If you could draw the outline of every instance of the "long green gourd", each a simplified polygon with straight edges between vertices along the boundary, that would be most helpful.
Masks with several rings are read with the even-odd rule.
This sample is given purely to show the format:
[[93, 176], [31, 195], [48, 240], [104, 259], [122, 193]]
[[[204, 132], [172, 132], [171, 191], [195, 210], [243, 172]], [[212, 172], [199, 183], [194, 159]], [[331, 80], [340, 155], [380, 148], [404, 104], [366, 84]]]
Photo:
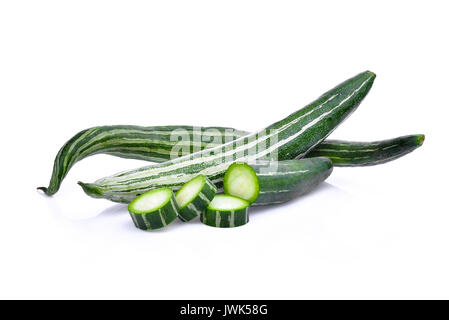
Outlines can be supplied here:
[[[59, 151], [54, 161], [53, 171], [48, 188], [38, 187], [48, 195], [53, 195], [58, 191], [63, 180], [72, 166], [77, 162], [89, 156], [97, 154], [107, 154], [124, 158], [150, 161], [160, 163], [171, 159], [170, 151], [180, 142], [170, 138], [185, 137], [188, 144], [182, 150], [182, 156], [195, 151], [215, 147], [229, 141], [234, 140], [248, 134], [248, 132], [222, 127], [163, 126], [148, 127], [128, 126], [122, 126], [106, 126], [96, 127], [82, 131], [69, 140]], [[421, 146], [424, 140], [424, 135], [417, 134], [399, 137], [391, 139], [373, 142], [357, 142], [334, 140], [325, 140], [312, 149], [305, 157], [329, 157], [336, 167], [353, 166], [369, 166], [384, 163], [401, 157]]]
[[92, 197], [108, 199], [117, 202], [129, 202], [139, 194], [152, 189], [162, 187], [169, 187], [176, 190], [184, 183], [199, 174], [204, 174], [214, 183], [221, 182], [225, 171], [231, 163], [238, 161], [246, 162], [261, 159], [271, 159], [282, 160], [300, 158], [328, 136], [336, 127], [354, 111], [369, 91], [376, 77], [372, 72], [366, 71], [346, 81], [324, 94], [315, 101], [284, 119], [275, 123], [260, 131], [213, 148], [197, 152], [172, 160], [163, 163], [123, 172], [109, 177], [103, 178], [91, 184], [80, 183], [86, 193]]

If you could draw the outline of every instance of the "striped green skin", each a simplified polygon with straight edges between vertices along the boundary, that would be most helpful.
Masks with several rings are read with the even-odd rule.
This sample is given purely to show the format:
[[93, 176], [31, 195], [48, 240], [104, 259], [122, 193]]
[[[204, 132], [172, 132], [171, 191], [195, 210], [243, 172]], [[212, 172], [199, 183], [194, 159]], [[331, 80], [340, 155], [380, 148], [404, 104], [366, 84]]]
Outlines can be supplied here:
[[[59, 151], [54, 161], [52, 176], [48, 187], [38, 187], [48, 195], [53, 195], [58, 191], [63, 180], [72, 166], [77, 162], [89, 156], [97, 154], [107, 154], [124, 158], [145, 160], [159, 163], [170, 160], [171, 156], [184, 155], [208, 148], [215, 147], [243, 136], [249, 133], [230, 128], [216, 127], [170, 126], [161, 126], [147, 127], [124, 125], [117, 125], [113, 126], [101, 126], [83, 130], [67, 141]], [[173, 153], [173, 148], [181, 143], [177, 139], [173, 141], [174, 138], [182, 138], [182, 148], [177, 155]]]
[[334, 140], [322, 142], [319, 147], [311, 151], [308, 155], [309, 157], [325, 156], [332, 160], [335, 166], [367, 166], [380, 164], [397, 159], [411, 152], [422, 145], [424, 141], [424, 135], [409, 135], [392, 139], [373, 142], [351, 142]]
[[[170, 135], [173, 131], [185, 133], [188, 137], [190, 144], [185, 146], [181, 155], [185, 155], [193, 152], [197, 149], [203, 149], [215, 147], [229, 141], [245, 136], [248, 132], [222, 127], [163, 126], [150, 127], [128, 126], [103, 126], [85, 130], [77, 134], [64, 145], [58, 153], [54, 161], [53, 172], [48, 188], [38, 187], [48, 195], [52, 195], [58, 191], [63, 179], [74, 164], [82, 159], [95, 154], [107, 154], [124, 158], [144, 160], [160, 163], [171, 159], [170, 151], [179, 141], [170, 141]], [[305, 157], [313, 157], [324, 156], [333, 160], [335, 166], [369, 166], [384, 163], [399, 158], [421, 146], [424, 139], [424, 135], [411, 135], [409, 136], [374, 142], [356, 142], [333, 140], [326, 140], [316, 146]], [[382, 152], [373, 149], [373, 145], [382, 146]], [[343, 153], [339, 150], [358, 150], [359, 154], [354, 151]]]
[[[249, 220], [248, 209], [250, 204], [244, 200], [240, 199], [244, 202], [246, 202], [246, 206], [233, 209], [235, 210], [222, 210], [214, 208], [208, 207], [204, 213], [202, 214], [200, 219], [203, 224], [214, 227], [229, 228], [241, 226], [246, 224]], [[217, 195], [217, 197], [228, 197], [233, 198], [233, 196], [225, 195]]]
[[[246, 163], [237, 162], [230, 165], [226, 171], [224, 177], [223, 183], [223, 187], [225, 194], [226, 194], [238, 197], [248, 201], [251, 205], [255, 201], [256, 201], [259, 195], [260, 191], [260, 186], [259, 179], [255, 170], [249, 165]], [[271, 174], [277, 175], [277, 169], [274, 173], [271, 169]], [[275, 163], [277, 168], [277, 163]]]
[[[191, 220], [201, 215], [201, 213], [205, 211], [207, 207], [216, 194], [217, 189], [213, 183], [203, 175], [201, 175], [194, 178], [194, 179], [203, 178], [203, 184], [201, 188], [192, 200], [182, 206], [179, 206], [178, 212], [180, 220], [186, 222]], [[183, 186], [178, 192], [179, 193], [184, 188], [192, 179]], [[175, 200], [177, 197], [178, 193], [175, 197]]]
[[176, 190], [184, 183], [199, 174], [204, 174], [214, 183], [222, 182], [224, 173], [229, 165], [234, 162], [246, 162], [259, 159], [274, 158], [280, 160], [301, 158], [316, 145], [326, 138], [341, 122], [354, 111], [369, 91], [375, 79], [375, 75], [368, 71], [347, 80], [333, 89], [324, 94], [315, 101], [284, 119], [273, 124], [263, 130], [213, 148], [201, 151], [159, 164], [123, 172], [112, 176], [103, 178], [91, 184], [80, 183], [86, 194], [98, 198], [104, 198], [116, 202], [128, 202], [138, 194], [154, 188], [164, 187], [170, 187]]
[[[332, 172], [333, 167], [330, 159], [323, 157], [309, 158], [294, 160], [273, 161], [265, 160], [250, 161], [250, 165], [256, 173], [259, 183], [259, 193], [256, 201], [251, 205], [267, 205], [283, 203], [291, 200], [310, 191], [316, 186], [328, 178]], [[223, 192], [223, 182], [217, 182], [216, 187], [221, 188], [216, 191]], [[83, 183], [79, 183], [84, 187], [87, 188]], [[95, 192], [94, 188], [91, 192]]]
[[153, 230], [162, 228], [166, 226], [172, 222], [177, 218], [178, 214], [178, 207], [173, 193], [170, 189], [166, 188], [170, 196], [169, 197], [167, 202], [157, 209], [149, 212], [142, 212], [136, 211], [132, 206], [143, 197], [151, 196], [151, 193], [161, 191], [161, 189], [156, 189], [148, 192], [135, 199], [129, 204], [128, 209], [131, 217], [136, 227], [143, 230]]
[[[321, 157], [296, 160], [288, 160], [280, 161], [275, 163], [261, 160], [249, 163], [256, 172], [259, 180], [260, 191], [257, 199], [252, 205], [267, 205], [283, 203], [296, 198], [312, 190], [320, 183], [327, 179], [332, 172], [333, 168], [332, 162], [327, 158]], [[278, 167], [266, 170], [275, 164]]]

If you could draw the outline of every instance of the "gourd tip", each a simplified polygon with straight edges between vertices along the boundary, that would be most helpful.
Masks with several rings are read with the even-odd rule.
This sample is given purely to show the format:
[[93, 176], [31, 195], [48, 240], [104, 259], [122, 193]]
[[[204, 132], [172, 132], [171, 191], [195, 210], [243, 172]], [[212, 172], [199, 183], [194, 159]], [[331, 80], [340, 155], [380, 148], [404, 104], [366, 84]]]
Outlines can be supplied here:
[[425, 135], [423, 134], [421, 135], [419, 135], [418, 138], [418, 145], [421, 146], [423, 145], [425, 139]]
[[45, 194], [47, 192], [47, 188], [45, 187], [37, 187], [37, 190], [42, 190]]

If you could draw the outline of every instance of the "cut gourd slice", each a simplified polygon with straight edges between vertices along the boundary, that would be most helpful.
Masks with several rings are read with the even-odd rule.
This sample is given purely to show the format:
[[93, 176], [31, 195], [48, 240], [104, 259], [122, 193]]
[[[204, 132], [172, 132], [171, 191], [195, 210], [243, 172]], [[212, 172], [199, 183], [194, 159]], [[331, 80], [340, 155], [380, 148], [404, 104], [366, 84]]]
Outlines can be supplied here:
[[246, 224], [248, 221], [248, 208], [250, 204], [248, 201], [240, 198], [228, 195], [216, 195], [211, 202], [206, 211], [201, 216], [201, 220], [204, 224], [215, 227], [227, 228], [240, 226]]
[[137, 197], [128, 205], [128, 209], [135, 226], [143, 230], [152, 230], [161, 228], [166, 226], [175, 220], [178, 215], [178, 206], [174, 197], [173, 191], [169, 188], [163, 188], [151, 190]]
[[224, 179], [223, 185], [225, 194], [235, 196], [250, 202], [250, 204], [257, 200], [260, 190], [259, 184], [259, 180], [254, 169], [246, 163], [234, 163], [229, 166], [225, 174]]
[[189, 221], [201, 215], [205, 210], [214, 197], [217, 191], [217, 189], [213, 183], [203, 175], [199, 175], [184, 184], [176, 193], [175, 198], [179, 207], [179, 218], [183, 221]]

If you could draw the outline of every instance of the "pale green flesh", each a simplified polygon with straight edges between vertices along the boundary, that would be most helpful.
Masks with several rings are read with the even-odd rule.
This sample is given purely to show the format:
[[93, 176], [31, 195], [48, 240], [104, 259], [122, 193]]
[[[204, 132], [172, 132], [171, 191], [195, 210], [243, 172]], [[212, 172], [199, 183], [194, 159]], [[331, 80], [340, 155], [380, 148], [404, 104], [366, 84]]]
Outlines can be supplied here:
[[182, 187], [176, 194], [175, 197], [177, 203], [181, 209], [183, 208], [194, 200], [198, 195], [201, 191], [205, 183], [205, 179], [206, 179], [204, 175], [199, 175], [186, 183]]
[[165, 188], [163, 189], [156, 189], [145, 193], [138, 197], [130, 203], [129, 207], [132, 212], [136, 214], [142, 214], [152, 212], [157, 210], [164, 206], [168, 202], [169, 202], [172, 196], [172, 190]]
[[240, 210], [245, 208], [249, 206], [249, 202], [245, 200], [233, 196], [225, 195], [216, 195], [210, 203], [208, 208], [214, 210], [219, 211], [223, 211]]
[[253, 168], [246, 164], [240, 164], [236, 163], [236, 164], [231, 165], [225, 175], [224, 182], [224, 187], [225, 193], [234, 196], [241, 198], [250, 202], [251, 203], [257, 199], [259, 192], [259, 184], [257, 176]]

